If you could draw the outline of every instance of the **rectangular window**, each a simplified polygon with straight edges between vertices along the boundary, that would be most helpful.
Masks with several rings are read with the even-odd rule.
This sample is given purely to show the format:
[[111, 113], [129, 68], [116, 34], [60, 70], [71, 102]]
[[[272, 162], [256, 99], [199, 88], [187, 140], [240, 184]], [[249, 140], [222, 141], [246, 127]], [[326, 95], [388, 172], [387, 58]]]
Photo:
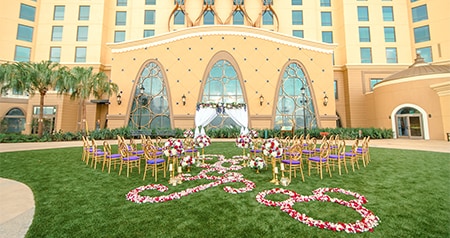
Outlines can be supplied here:
[[429, 26], [427, 25], [425, 26], [414, 28], [414, 35], [415, 43], [418, 43], [428, 41], [430, 40], [430, 37]]
[[127, 0], [117, 0], [116, 5], [117, 6], [127, 6]]
[[359, 27], [359, 41], [362, 42], [369, 42], [371, 41], [370, 36], [370, 28], [368, 27]]
[[333, 35], [332, 31], [322, 31], [322, 42], [329, 43], [333, 43]]
[[54, 6], [54, 11], [53, 20], [64, 20], [65, 10], [65, 6]]
[[88, 26], [78, 26], [77, 31], [77, 41], [87, 41], [88, 39]]
[[233, 25], [244, 25], [244, 15], [242, 11], [240, 10], [236, 10], [233, 14]]
[[144, 23], [145, 24], [155, 24], [155, 11], [153, 10], [145, 10]]
[[361, 50], [360, 51], [361, 63], [372, 63], [372, 59], [371, 48], [363, 47], [359, 49]]
[[389, 63], [398, 63], [397, 54], [397, 49], [394, 47], [390, 47], [386, 48], [386, 62]]
[[121, 42], [125, 41], [125, 31], [115, 31], [114, 40], [115, 43]]
[[145, 5], [156, 5], [156, 0], [145, 0]]
[[180, 5], [184, 5], [184, 0], [174, 0], [174, 4], [178, 4], [177, 3]]
[[304, 31], [302, 30], [293, 30], [293, 36], [301, 38], [304, 38]]
[[15, 49], [15, 55], [14, 60], [20, 62], [26, 62], [30, 61], [31, 52], [31, 48], [27, 47], [20, 46], [16, 46]]
[[382, 81], [384, 79], [380, 78], [370, 78], [370, 91], [373, 91], [375, 84], [376, 84]]
[[386, 21], [394, 21], [393, 7], [391, 6], [383, 6], [382, 8], [383, 20]]
[[369, 21], [369, 17], [368, 8], [367, 6], [359, 6], [357, 7], [358, 17], [358, 21]]
[[144, 36], [144, 38], [154, 36], [155, 35], [155, 31], [153, 30], [144, 30], [143, 38]]
[[204, 5], [208, 5], [206, 4], [210, 5], [214, 5], [214, 0], [204, 0]]
[[50, 47], [50, 56], [49, 60], [53, 62], [60, 62], [61, 51], [61, 47]]
[[323, 7], [330, 7], [331, 5], [331, 0], [320, 0], [320, 6]]
[[117, 26], [122, 25], [126, 25], [126, 15], [127, 15], [125, 11], [117, 11], [116, 14], [116, 18], [115, 25]]
[[302, 5], [302, 0], [291, 0], [291, 4], [294, 5]]
[[263, 25], [273, 25], [273, 14], [272, 12], [268, 10], [263, 12]]
[[87, 50], [86, 47], [76, 47], [75, 52], [75, 62], [86, 62], [86, 54]]
[[334, 80], [334, 96], [337, 101], [338, 98], [338, 85], [337, 80]]
[[321, 12], [321, 25], [324, 26], [332, 26], [332, 17], [331, 12]]
[[20, 9], [19, 18], [22, 19], [32, 21], [34, 22], [35, 20], [35, 7], [24, 4], [22, 4], [20, 5]]
[[51, 40], [54, 41], [62, 41], [63, 31], [63, 26], [53, 26], [52, 29], [52, 36]]
[[396, 42], [395, 28], [393, 27], [384, 27], [384, 34], [385, 42]]
[[273, 5], [273, 0], [263, 0], [263, 4], [264, 6]]
[[183, 11], [179, 10], [177, 10], [174, 15], [174, 25], [184, 25], [185, 23], [185, 15]]
[[419, 22], [417, 21], [427, 20], [428, 18], [427, 9], [427, 5], [423, 5], [416, 7], [412, 8], [412, 16], [413, 22]]
[[79, 9], [79, 13], [78, 20], [82, 21], [89, 20], [90, 12], [90, 6], [80, 6]]
[[203, 17], [203, 24], [206, 25], [213, 25], [214, 23], [214, 12], [210, 10], [206, 11], [205, 10]]
[[421, 48], [417, 48], [416, 50], [416, 53], [420, 54], [421, 57], [425, 59], [423, 60], [428, 63], [429, 63], [433, 61], [432, 56], [432, 48], [430, 47], [425, 47]]
[[32, 42], [33, 34], [33, 32], [34, 28], [32, 27], [19, 24], [18, 27], [16, 39], [25, 41]]
[[292, 24], [295, 25], [303, 25], [303, 11], [301, 10], [294, 10], [296, 11], [292, 11]]

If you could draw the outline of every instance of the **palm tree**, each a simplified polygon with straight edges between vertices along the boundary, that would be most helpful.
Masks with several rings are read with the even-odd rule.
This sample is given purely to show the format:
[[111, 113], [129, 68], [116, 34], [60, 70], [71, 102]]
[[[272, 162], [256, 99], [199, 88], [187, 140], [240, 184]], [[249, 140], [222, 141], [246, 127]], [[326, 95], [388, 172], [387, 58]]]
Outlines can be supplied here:
[[103, 72], [94, 73], [92, 67], [87, 68], [78, 66], [73, 68], [70, 72], [71, 77], [66, 83], [64, 88], [72, 90], [71, 99], [75, 99], [77, 98], [81, 99], [82, 111], [82, 120], [83, 122], [81, 127], [82, 131], [85, 131], [86, 113], [86, 101], [93, 95], [96, 99], [100, 99], [105, 96], [110, 96], [114, 93], [117, 94], [119, 90], [117, 84], [109, 81], [107, 75]]
[[55, 86], [56, 82], [60, 79], [62, 75], [59, 70], [63, 70], [58, 63], [54, 63], [50, 61], [43, 61], [38, 63], [34, 62], [16, 62], [12, 64], [3, 65], [3, 77], [0, 79], [2, 84], [2, 92], [11, 89], [21, 92], [26, 92], [32, 96], [39, 92], [40, 98], [38, 128], [38, 135], [42, 137], [43, 131], [43, 115], [44, 101], [47, 91]]

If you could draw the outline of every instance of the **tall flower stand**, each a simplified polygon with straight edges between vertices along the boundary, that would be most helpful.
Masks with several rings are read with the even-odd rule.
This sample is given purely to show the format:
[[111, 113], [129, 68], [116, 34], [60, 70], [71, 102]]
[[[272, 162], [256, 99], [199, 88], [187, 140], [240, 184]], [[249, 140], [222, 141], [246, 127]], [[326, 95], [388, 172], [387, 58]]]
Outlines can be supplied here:
[[170, 157], [169, 160], [169, 173], [170, 175], [169, 184], [173, 185], [171, 186], [176, 186], [178, 182], [178, 180], [175, 176], [175, 172], [174, 165], [176, 166], [176, 163], [170, 163], [171, 159]]
[[278, 160], [274, 157], [272, 157], [272, 171], [273, 179], [269, 182], [276, 184], [274, 185], [279, 185], [278, 174], [278, 168], [276, 164], [276, 160]]

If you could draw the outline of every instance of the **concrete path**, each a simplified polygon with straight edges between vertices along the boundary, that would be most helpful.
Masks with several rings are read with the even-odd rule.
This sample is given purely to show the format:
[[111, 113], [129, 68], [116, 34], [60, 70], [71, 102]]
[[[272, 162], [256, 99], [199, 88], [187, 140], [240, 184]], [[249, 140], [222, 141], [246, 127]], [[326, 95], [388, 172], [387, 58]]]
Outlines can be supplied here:
[[[0, 238], [20, 238], [24, 237], [33, 219], [35, 206], [33, 193], [30, 188], [24, 184], [8, 179], [0, 178]], [[412, 150], [418, 150], [449, 153], [450, 159], [450, 142], [444, 141], [393, 139], [385, 140], [371, 140], [369, 146], [377, 148], [405, 149]], [[62, 148], [73, 147], [82, 147], [82, 141], [73, 141], [71, 142], [45, 142], [23, 143], [0, 143], [0, 157], [2, 152], [7, 152], [31, 150]], [[213, 141], [234, 141], [234, 139], [211, 139]], [[116, 144], [117, 140], [111, 140], [109, 144]], [[354, 141], [346, 141], [346, 145], [351, 145]]]

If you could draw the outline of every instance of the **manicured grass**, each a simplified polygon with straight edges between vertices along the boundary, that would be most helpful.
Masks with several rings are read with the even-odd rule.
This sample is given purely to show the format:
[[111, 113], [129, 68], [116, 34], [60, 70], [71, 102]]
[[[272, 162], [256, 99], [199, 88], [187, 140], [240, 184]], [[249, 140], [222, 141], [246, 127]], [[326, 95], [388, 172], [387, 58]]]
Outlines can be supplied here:
[[[98, 169], [94, 170], [81, 161], [81, 147], [75, 148], [4, 153], [0, 153], [0, 177], [17, 180], [30, 186], [34, 193], [36, 204], [35, 218], [26, 237], [294, 237], [347, 237], [346, 232], [336, 232], [310, 227], [293, 219], [277, 207], [267, 207], [257, 202], [255, 198], [259, 192], [273, 188], [270, 170], [263, 170], [258, 174], [248, 168], [237, 171], [256, 184], [256, 188], [252, 191], [240, 194], [230, 194], [223, 191], [223, 187], [230, 184], [222, 185], [168, 202], [153, 204], [137, 204], [126, 200], [125, 195], [131, 190], [140, 186], [155, 183], [150, 173], [144, 182], [141, 174], [134, 170], [129, 179], [124, 174], [118, 176], [118, 169], [109, 174]], [[366, 168], [362, 167], [357, 171], [339, 176], [337, 170], [333, 172], [332, 178], [325, 174], [322, 181], [317, 174], [308, 175], [305, 169], [305, 183], [298, 177], [286, 188], [304, 195], [311, 195], [311, 191], [323, 187], [338, 187], [364, 195], [369, 202], [363, 206], [369, 209], [382, 220], [374, 231], [353, 235], [360, 237], [450, 237], [450, 195], [448, 183], [450, 179], [450, 163], [449, 154], [389, 149], [371, 148], [371, 162]], [[293, 208], [316, 219], [321, 219], [333, 222], [353, 222], [361, 219], [360, 215], [351, 209], [332, 203], [314, 202], [296, 203]], [[214, 142], [204, 150], [206, 154], [224, 154], [227, 158], [242, 154], [242, 150], [235, 147], [234, 143]], [[212, 181], [202, 181], [184, 182], [176, 187], [168, 185], [166, 177], [157, 182], [169, 186], [168, 194]], [[158, 196], [162, 193], [156, 191], [146, 191], [142, 194]], [[353, 198], [340, 194], [328, 194], [345, 200]], [[270, 198], [282, 200], [287, 196], [277, 194]], [[193, 168], [192, 174], [198, 173], [201, 168]], [[240, 188], [242, 184], [231, 185]]]

